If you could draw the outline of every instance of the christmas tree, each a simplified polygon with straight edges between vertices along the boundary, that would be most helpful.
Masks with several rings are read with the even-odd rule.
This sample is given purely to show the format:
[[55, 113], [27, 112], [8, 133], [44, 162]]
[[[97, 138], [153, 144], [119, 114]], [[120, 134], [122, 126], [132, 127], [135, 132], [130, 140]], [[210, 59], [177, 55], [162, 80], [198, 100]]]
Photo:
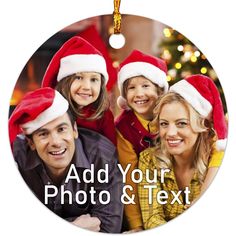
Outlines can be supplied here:
[[202, 74], [208, 76], [213, 79], [221, 95], [221, 97], [224, 107], [226, 113], [226, 106], [225, 99], [221, 85], [215, 72], [211, 65], [203, 53], [188, 39], [180, 33], [172, 28], [167, 27], [163, 29], [163, 33], [164, 37], [159, 46], [160, 52], [158, 56], [166, 61], [168, 69], [168, 74], [167, 78], [170, 85], [184, 78], [189, 75], [196, 74]]

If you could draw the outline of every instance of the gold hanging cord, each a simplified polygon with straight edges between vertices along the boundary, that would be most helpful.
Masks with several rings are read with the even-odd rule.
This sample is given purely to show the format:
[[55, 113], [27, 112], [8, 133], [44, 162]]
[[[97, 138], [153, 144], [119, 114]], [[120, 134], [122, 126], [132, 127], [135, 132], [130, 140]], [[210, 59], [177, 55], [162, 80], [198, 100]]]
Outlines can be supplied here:
[[121, 15], [119, 11], [121, 0], [114, 0], [114, 6], [113, 19], [114, 21], [113, 25], [114, 29], [114, 34], [120, 34], [121, 30]]

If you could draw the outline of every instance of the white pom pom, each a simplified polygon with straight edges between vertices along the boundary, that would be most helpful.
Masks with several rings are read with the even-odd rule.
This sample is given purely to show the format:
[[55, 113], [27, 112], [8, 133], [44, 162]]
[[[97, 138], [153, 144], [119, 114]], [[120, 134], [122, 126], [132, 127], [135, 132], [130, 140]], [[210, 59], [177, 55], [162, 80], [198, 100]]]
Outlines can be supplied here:
[[120, 96], [117, 98], [117, 104], [120, 109], [126, 110], [130, 110], [130, 106], [129, 108], [127, 101], [124, 97]]
[[223, 139], [225, 140], [217, 140], [216, 143], [216, 149], [219, 151], [224, 151], [226, 147], [227, 141], [227, 139]]

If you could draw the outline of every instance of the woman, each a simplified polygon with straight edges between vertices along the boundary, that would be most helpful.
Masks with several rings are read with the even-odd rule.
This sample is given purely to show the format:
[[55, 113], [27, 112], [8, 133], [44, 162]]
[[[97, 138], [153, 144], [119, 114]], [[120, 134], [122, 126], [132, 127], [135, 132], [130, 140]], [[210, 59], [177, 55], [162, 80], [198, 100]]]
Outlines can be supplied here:
[[[155, 148], [147, 149], [140, 154], [139, 164], [139, 168], [143, 173], [143, 180], [139, 185], [138, 189], [143, 221], [145, 229], [156, 227], [174, 218], [183, 212], [192, 202], [198, 198], [201, 192], [209, 185], [221, 162], [226, 141], [227, 128], [225, 123], [223, 109], [218, 90], [210, 78], [200, 75], [194, 75], [177, 83], [171, 87], [169, 92], [160, 99], [154, 111], [155, 115], [154, 122], [158, 123], [160, 135], [160, 139]], [[148, 168], [149, 172], [148, 180], [153, 178], [156, 168], [158, 175], [158, 181], [154, 184], [147, 181], [146, 171]], [[165, 175], [164, 181], [160, 177], [161, 170], [167, 168]], [[207, 176], [207, 182], [206, 177], [207, 172], [211, 172]]]

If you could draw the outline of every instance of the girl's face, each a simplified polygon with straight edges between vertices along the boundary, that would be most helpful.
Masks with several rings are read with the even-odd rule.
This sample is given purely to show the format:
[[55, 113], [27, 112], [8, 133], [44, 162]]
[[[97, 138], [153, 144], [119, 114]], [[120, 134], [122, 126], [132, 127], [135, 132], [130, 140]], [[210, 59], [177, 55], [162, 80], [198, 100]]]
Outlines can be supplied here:
[[175, 157], [187, 158], [191, 157], [193, 152], [193, 148], [196, 142], [198, 137], [198, 133], [194, 132], [190, 124], [190, 118], [189, 113], [186, 107], [182, 103], [178, 102], [173, 102], [168, 104], [163, 105], [160, 112], [159, 119], [159, 126], [160, 136], [165, 145], [168, 152]]
[[127, 94], [126, 94], [128, 105], [143, 118], [147, 120], [151, 120], [153, 117], [153, 110], [155, 106], [158, 96], [157, 88], [151, 81], [147, 79], [142, 76], [136, 76], [138, 77], [131, 78], [128, 84], [127, 89]]
[[83, 107], [88, 105], [96, 101], [99, 96], [101, 88], [101, 74], [94, 72], [81, 72], [76, 74], [76, 79], [72, 82], [70, 90], [71, 96], [74, 101], [80, 106]]

